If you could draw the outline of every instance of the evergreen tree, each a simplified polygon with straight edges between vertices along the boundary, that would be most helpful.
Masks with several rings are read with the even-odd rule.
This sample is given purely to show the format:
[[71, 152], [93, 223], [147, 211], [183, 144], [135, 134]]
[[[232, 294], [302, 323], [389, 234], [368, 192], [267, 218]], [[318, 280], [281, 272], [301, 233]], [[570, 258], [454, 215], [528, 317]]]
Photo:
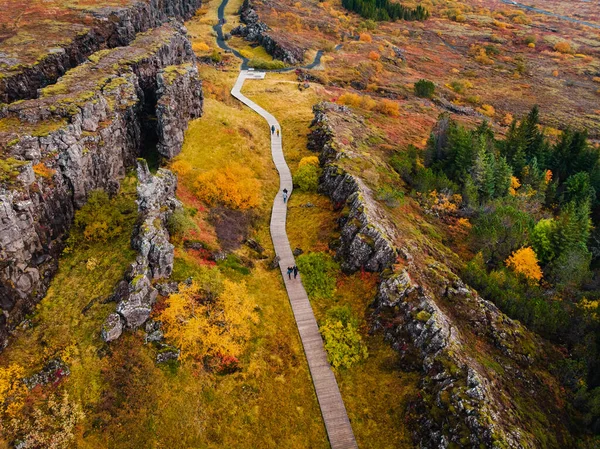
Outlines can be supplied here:
[[502, 197], [507, 195], [511, 184], [512, 173], [512, 169], [504, 156], [499, 156], [496, 161], [495, 167], [494, 178], [494, 197]]

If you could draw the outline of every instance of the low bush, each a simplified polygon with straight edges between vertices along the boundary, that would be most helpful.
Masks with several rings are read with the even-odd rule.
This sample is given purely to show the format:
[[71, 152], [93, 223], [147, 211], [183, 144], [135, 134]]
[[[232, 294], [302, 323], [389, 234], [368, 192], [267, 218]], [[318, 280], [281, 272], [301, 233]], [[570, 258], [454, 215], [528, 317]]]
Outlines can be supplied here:
[[334, 369], [343, 368], [349, 368], [368, 357], [368, 351], [358, 330], [358, 321], [352, 314], [351, 309], [347, 306], [339, 306], [331, 309], [327, 314], [327, 318], [325, 324], [320, 327], [320, 331], [323, 336], [324, 341], [324, 345], [328, 355], [328, 359]]
[[85, 240], [90, 241], [106, 241], [116, 237], [122, 232], [124, 221], [129, 210], [123, 210], [119, 203], [115, 204], [104, 191], [98, 190], [90, 193], [87, 203], [84, 205], [76, 215], [74, 224], [75, 230], [81, 232]]
[[435, 84], [429, 80], [421, 79], [415, 83], [414, 87], [414, 91], [417, 96], [425, 98], [432, 98], [435, 91]]
[[318, 165], [318, 159], [315, 157], [305, 157], [300, 162], [299, 167], [294, 175], [293, 179], [294, 185], [298, 187], [301, 190], [307, 192], [316, 192], [318, 187], [318, 182], [321, 171]]
[[339, 267], [329, 254], [319, 252], [314, 252], [301, 255], [297, 258], [297, 264], [302, 275], [303, 283], [310, 298], [331, 298], [335, 292], [336, 286], [336, 282], [335, 273]]

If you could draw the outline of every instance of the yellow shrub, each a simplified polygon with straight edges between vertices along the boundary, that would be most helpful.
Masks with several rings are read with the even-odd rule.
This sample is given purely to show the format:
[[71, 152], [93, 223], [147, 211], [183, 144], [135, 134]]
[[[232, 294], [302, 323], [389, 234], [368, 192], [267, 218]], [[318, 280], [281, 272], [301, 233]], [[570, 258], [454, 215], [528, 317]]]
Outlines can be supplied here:
[[554, 77], [558, 77], [559, 73], [558, 70], [554, 70], [552, 73], [553, 78]]
[[554, 45], [554, 50], [561, 53], [566, 54], [572, 53], [572, 51], [571, 47], [569, 43], [562, 41], [564, 42], [559, 42]]
[[308, 156], [302, 158], [299, 163], [298, 168], [301, 168], [307, 165], [319, 166], [319, 161], [318, 157], [314, 156]]
[[480, 109], [481, 113], [489, 117], [493, 117], [495, 114], [495, 108], [491, 105], [487, 104], [483, 104]]
[[374, 51], [371, 51], [368, 56], [370, 60], [377, 61], [380, 59], [380, 54]]
[[187, 161], [183, 160], [175, 160], [171, 165], [171, 170], [177, 174], [181, 176], [186, 176], [190, 174], [192, 172], [193, 168], [191, 164]]
[[396, 117], [400, 115], [399, 104], [391, 100], [385, 99], [378, 103], [377, 108], [378, 111], [386, 115], [392, 116]]
[[377, 102], [374, 100], [369, 96], [363, 96], [361, 100], [361, 106], [363, 109], [370, 110], [374, 109], [377, 105]]
[[372, 38], [370, 34], [366, 33], [360, 33], [359, 38], [361, 42], [368, 42], [368, 43], [372, 42]]
[[535, 251], [530, 247], [524, 247], [512, 253], [505, 262], [507, 267], [511, 269], [516, 273], [522, 275], [530, 281], [537, 283], [541, 280], [543, 276], [542, 271], [539, 265]]
[[0, 368], [0, 422], [5, 414], [9, 418], [17, 417], [24, 403], [25, 397], [27, 393], [27, 389], [22, 380], [24, 376], [24, 370], [20, 365], [12, 364], [5, 368]]
[[208, 52], [210, 48], [206, 43], [202, 42], [194, 42], [192, 45], [192, 47], [193, 51], [199, 53]]
[[535, 46], [535, 43], [532, 42], [528, 44], [528, 47], [531, 48], [535, 48], [536, 44]]
[[219, 356], [239, 356], [251, 334], [251, 324], [258, 322], [258, 316], [255, 310], [256, 305], [250, 297], [244, 283], [224, 280], [219, 288], [220, 293], [212, 292], [207, 292], [205, 287], [196, 281], [190, 285], [180, 284], [180, 291], [167, 299], [166, 308], [160, 313], [160, 318], [164, 325], [166, 338], [173, 341], [180, 350], [184, 359], [189, 358], [200, 359], [206, 355]]
[[237, 163], [232, 163], [226, 166], [216, 169], [210, 170], [199, 175], [196, 179], [194, 186], [199, 199], [209, 205], [221, 204], [234, 209], [246, 209], [258, 206], [260, 201], [259, 188], [260, 190], [260, 182], [254, 178], [252, 170]]
[[361, 99], [360, 95], [356, 94], [348, 93], [343, 93], [338, 99], [338, 103], [340, 103], [346, 105], [355, 107], [359, 107], [361, 103]]

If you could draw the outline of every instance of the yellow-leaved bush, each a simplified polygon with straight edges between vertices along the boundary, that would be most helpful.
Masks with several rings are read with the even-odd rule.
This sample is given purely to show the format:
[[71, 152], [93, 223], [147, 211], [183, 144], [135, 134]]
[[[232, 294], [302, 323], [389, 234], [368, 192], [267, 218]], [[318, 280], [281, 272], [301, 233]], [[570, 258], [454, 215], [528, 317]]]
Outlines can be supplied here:
[[222, 204], [233, 209], [246, 209], [258, 206], [260, 201], [259, 188], [260, 190], [260, 183], [254, 176], [252, 170], [237, 163], [232, 163], [223, 167], [210, 170], [200, 174], [196, 179], [194, 186], [199, 199], [211, 206], [218, 204]]
[[181, 351], [181, 359], [191, 358], [200, 359], [205, 356], [236, 357], [241, 354], [251, 334], [252, 324], [259, 322], [255, 303], [249, 294], [244, 283], [237, 283], [227, 280], [221, 282], [216, 270], [210, 270], [215, 276], [209, 287], [201, 281], [194, 280], [190, 285], [181, 284], [179, 292], [171, 295], [167, 300], [166, 307], [160, 314], [166, 338], [172, 341]]
[[12, 364], [5, 368], [0, 368], [0, 418], [14, 418], [19, 412], [24, 404], [24, 400], [27, 393], [27, 389], [22, 380], [24, 376], [24, 370], [20, 365]]
[[509, 256], [505, 262], [507, 266], [515, 272], [515, 273], [523, 275], [528, 281], [537, 283], [542, 279], [543, 274], [538, 262], [537, 256], [534, 250], [530, 247], [524, 247], [515, 251]]

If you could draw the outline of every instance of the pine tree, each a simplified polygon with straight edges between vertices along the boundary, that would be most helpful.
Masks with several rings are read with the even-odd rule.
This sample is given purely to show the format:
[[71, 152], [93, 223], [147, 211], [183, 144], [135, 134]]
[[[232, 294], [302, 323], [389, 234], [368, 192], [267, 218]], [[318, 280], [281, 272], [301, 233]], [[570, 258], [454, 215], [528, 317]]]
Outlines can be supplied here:
[[502, 197], [507, 195], [511, 185], [512, 173], [512, 169], [504, 156], [499, 156], [496, 161], [495, 167], [494, 180], [494, 197]]

